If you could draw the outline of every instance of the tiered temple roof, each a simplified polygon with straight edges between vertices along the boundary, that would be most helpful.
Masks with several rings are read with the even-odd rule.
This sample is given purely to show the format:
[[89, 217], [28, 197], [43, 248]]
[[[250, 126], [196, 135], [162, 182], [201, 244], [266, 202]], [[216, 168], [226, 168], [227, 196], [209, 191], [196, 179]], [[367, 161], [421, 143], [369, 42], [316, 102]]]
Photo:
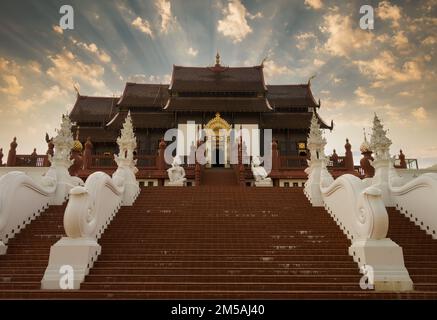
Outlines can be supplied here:
[[264, 83], [263, 66], [247, 67], [225, 67], [217, 65], [213, 67], [190, 67], [174, 66], [171, 83], [169, 88], [171, 92], [235, 92], [244, 93], [251, 92], [256, 93], [261, 92], [265, 92], [267, 89]]
[[138, 108], [156, 108], [161, 109], [167, 103], [168, 97], [168, 85], [149, 84], [145, 84], [127, 83], [124, 90], [123, 94], [119, 100], [118, 105], [121, 109]]
[[117, 111], [117, 103], [120, 97], [96, 97], [84, 96], [78, 95], [76, 102], [70, 114], [71, 120], [75, 122], [92, 124], [90, 123], [100, 124], [105, 123], [111, 119], [115, 115]]
[[314, 98], [311, 90], [310, 83], [306, 84], [290, 85], [268, 85], [267, 87], [268, 91], [267, 96], [271, 106], [276, 109], [284, 108], [297, 107], [319, 107], [318, 103], [316, 102]]
[[[321, 104], [315, 100], [311, 90], [311, 84], [285, 85], [266, 85], [264, 80], [263, 65], [248, 67], [230, 67], [222, 66], [218, 58], [216, 65], [211, 67], [192, 67], [174, 66], [170, 84], [147, 84], [127, 83], [121, 97], [90, 97], [78, 95], [76, 103], [71, 113], [71, 119], [81, 126], [81, 136], [91, 135], [96, 140], [109, 138], [107, 131], [119, 130], [130, 109], [133, 123], [136, 128], [159, 128], [164, 129], [177, 127], [176, 113], [202, 113], [215, 112], [239, 114], [244, 113], [258, 114], [260, 128], [282, 129], [308, 129], [313, 109], [316, 113]], [[332, 129], [333, 124], [327, 124], [318, 116], [322, 128]]]

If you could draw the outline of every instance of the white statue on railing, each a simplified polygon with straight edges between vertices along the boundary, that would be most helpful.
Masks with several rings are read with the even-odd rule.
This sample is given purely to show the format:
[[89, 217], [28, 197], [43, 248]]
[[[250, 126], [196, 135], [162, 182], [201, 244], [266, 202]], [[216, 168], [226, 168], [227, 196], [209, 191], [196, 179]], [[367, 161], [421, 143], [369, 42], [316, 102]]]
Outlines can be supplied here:
[[172, 167], [167, 170], [168, 175], [170, 182], [169, 180], [168, 186], [184, 186], [186, 182], [186, 176], [184, 168], [180, 166], [180, 160], [178, 156], [175, 156], [173, 160]]
[[308, 179], [306, 182], [304, 191], [313, 206], [323, 206], [323, 201], [320, 189], [320, 185], [322, 181], [326, 185], [332, 184], [333, 179], [329, 172], [326, 169], [327, 163], [327, 159], [325, 155], [324, 149], [327, 143], [326, 139], [323, 137], [323, 133], [320, 127], [319, 121], [315, 113], [313, 113], [310, 126], [310, 130], [307, 141], [307, 145], [310, 152], [311, 157], [308, 163], [309, 167], [305, 171], [308, 175]]
[[129, 111], [122, 128], [120, 137], [117, 138], [117, 143], [119, 147], [119, 154], [114, 156], [115, 162], [119, 165], [129, 164], [129, 165], [133, 164], [136, 165], [136, 160], [133, 159], [133, 153], [137, 146], [136, 138], [133, 130], [133, 126], [131, 116]]
[[133, 128], [131, 116], [129, 111], [122, 128], [120, 137], [117, 138], [117, 143], [119, 147], [119, 155], [114, 155], [114, 159], [118, 166], [116, 171], [112, 177], [115, 183], [118, 185], [124, 184], [125, 188], [123, 196], [123, 205], [132, 205], [134, 201], [139, 193], [139, 185], [135, 176], [138, 171], [136, 167], [137, 161], [133, 159], [133, 153], [137, 145], [136, 139]]
[[382, 193], [383, 200], [386, 206], [395, 206], [390, 196], [389, 183], [389, 179], [390, 169], [392, 165], [392, 161], [390, 157], [390, 152], [389, 150], [392, 143], [390, 139], [387, 136], [387, 130], [384, 130], [382, 123], [376, 114], [375, 114], [373, 122], [372, 135], [371, 134], [370, 145], [371, 149], [374, 153], [375, 160], [370, 163], [375, 169], [375, 173], [371, 185], [380, 189]]
[[255, 180], [255, 186], [260, 187], [269, 187], [273, 186], [273, 183], [271, 178], [269, 177], [267, 172], [264, 167], [261, 166], [261, 159], [257, 156], [253, 156], [251, 166], [251, 170]]
[[68, 169], [73, 162], [70, 158], [70, 153], [74, 145], [74, 141], [72, 131], [72, 125], [71, 121], [67, 115], [62, 115], [61, 129], [56, 129], [57, 135], [53, 140], [55, 150], [54, 157], [48, 156], [49, 162], [51, 162], [52, 166], [64, 166]]
[[372, 133], [370, 143], [370, 147], [374, 154], [375, 161], [382, 160], [390, 160], [390, 156], [389, 149], [392, 143], [392, 142], [387, 136], [387, 130], [384, 130], [381, 122], [376, 113], [374, 117], [373, 124]]
[[70, 159], [70, 152], [74, 146], [74, 142], [72, 130], [72, 124], [70, 118], [66, 115], [62, 115], [62, 117], [60, 129], [56, 129], [57, 136], [53, 138], [54, 150], [54, 155], [52, 158], [49, 154], [49, 161], [52, 163], [42, 180], [43, 186], [50, 186], [56, 183], [56, 193], [51, 201], [51, 204], [58, 205], [62, 204], [66, 199], [71, 188], [79, 185], [83, 185], [83, 182], [80, 178], [71, 176], [68, 170], [74, 161]]

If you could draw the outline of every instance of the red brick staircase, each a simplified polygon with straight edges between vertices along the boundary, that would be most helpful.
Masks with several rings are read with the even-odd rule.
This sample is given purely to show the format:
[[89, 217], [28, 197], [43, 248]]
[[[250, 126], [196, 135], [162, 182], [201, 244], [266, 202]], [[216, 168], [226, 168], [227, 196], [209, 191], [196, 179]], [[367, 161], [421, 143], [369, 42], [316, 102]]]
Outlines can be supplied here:
[[13, 294], [15, 290], [22, 290], [39, 291], [41, 281], [48, 263], [50, 247], [60, 239], [64, 235], [63, 218], [66, 206], [66, 204], [61, 206], [51, 206], [12, 239], [8, 243], [8, 248], [5, 255], [0, 255], [0, 298], [8, 298], [11, 291], [13, 297], [21, 297]]
[[324, 209], [311, 207], [300, 188], [250, 188], [235, 186], [204, 186], [192, 188], [172, 188], [166, 187], [144, 188], [133, 207], [123, 207], [99, 241], [102, 247], [102, 253], [79, 291], [43, 291], [38, 288], [48, 259], [49, 246], [57, 240], [62, 233], [62, 213], [44, 214], [11, 242], [8, 254], [0, 258], [0, 298], [142, 298], [164, 298], [187, 299], [196, 298], [275, 299], [298, 298], [437, 298], [434, 278], [437, 272], [434, 258], [427, 258], [435, 252], [437, 245], [432, 242], [421, 247], [416, 244], [428, 237], [398, 214], [390, 211], [393, 227], [390, 235], [400, 244], [405, 235], [407, 268], [419, 285], [416, 291], [409, 293], [378, 293], [360, 289], [358, 268], [348, 253], [349, 242]]
[[389, 215], [390, 226], [388, 236], [391, 239], [403, 248], [405, 265], [413, 281], [415, 289], [421, 291], [432, 291], [437, 293], [437, 240], [434, 240], [406, 217], [394, 208], [386, 208]]
[[226, 186], [226, 185], [230, 186], [234, 185], [234, 186], [238, 184], [237, 178], [234, 170], [229, 168], [209, 168], [202, 171], [202, 176], [201, 185], [206, 186], [204, 185], [211, 186]]

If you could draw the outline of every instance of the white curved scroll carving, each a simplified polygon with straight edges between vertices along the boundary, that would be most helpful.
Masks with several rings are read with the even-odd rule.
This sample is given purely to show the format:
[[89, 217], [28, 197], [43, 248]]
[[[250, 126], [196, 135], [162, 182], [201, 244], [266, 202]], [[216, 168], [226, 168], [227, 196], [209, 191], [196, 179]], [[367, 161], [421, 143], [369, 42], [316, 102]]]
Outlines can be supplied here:
[[124, 179], [113, 179], [105, 173], [101, 172], [97, 172], [90, 175], [86, 181], [85, 186], [80, 186], [73, 188], [70, 192], [70, 199], [65, 212], [64, 219], [64, 226], [67, 236], [71, 238], [98, 238], [114, 215], [120, 208], [124, 191]]
[[[31, 178], [22, 172], [16, 171], [8, 173], [0, 178], [0, 243], [7, 244], [8, 240], [12, 238], [23, 228], [48, 207], [50, 200], [56, 189], [56, 177], [52, 177], [48, 176], [43, 178], [41, 186]], [[0, 254], [5, 253], [5, 248], [4, 250]]]
[[396, 175], [390, 175], [390, 189], [391, 195], [397, 208], [412, 221], [435, 239], [437, 239], [437, 173], [426, 173], [402, 185], [396, 179]]
[[321, 186], [322, 195], [326, 208], [349, 239], [354, 240], [374, 239], [376, 240], [385, 238], [388, 230], [388, 217], [387, 212], [381, 198], [381, 190], [371, 187], [366, 188], [364, 183], [358, 178], [350, 174], [346, 174], [333, 181], [329, 186], [325, 187]]

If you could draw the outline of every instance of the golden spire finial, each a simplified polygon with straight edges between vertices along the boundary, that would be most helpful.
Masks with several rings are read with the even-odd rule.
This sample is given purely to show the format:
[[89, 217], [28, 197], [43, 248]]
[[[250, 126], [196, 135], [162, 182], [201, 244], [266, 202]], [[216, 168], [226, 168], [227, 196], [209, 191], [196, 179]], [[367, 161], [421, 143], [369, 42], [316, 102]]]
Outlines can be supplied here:
[[216, 66], [220, 66], [221, 64], [220, 58], [221, 60], [221, 58], [218, 50], [217, 49], [216, 60]]

